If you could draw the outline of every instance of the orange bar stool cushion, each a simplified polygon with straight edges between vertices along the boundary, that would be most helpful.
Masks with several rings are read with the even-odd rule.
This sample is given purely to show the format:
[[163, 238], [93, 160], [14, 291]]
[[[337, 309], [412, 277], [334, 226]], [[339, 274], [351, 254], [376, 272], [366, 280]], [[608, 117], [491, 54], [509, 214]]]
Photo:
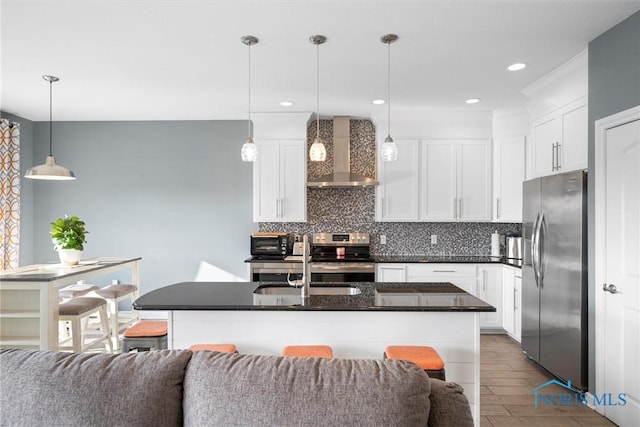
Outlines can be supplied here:
[[424, 370], [439, 370], [444, 369], [445, 365], [442, 359], [434, 348], [427, 346], [388, 346], [385, 350], [385, 354], [388, 359], [397, 359], [410, 361], [421, 367]]
[[129, 328], [124, 332], [124, 337], [130, 338], [139, 337], [154, 337], [166, 335], [168, 331], [167, 321], [142, 321]]
[[294, 345], [290, 346], [286, 346], [282, 351], [282, 356], [305, 357], [313, 357], [326, 358], [331, 359], [333, 356], [333, 352], [331, 347], [326, 345]]
[[189, 347], [189, 350], [194, 351], [212, 351], [228, 353], [237, 353], [237, 350], [235, 344], [194, 344]]

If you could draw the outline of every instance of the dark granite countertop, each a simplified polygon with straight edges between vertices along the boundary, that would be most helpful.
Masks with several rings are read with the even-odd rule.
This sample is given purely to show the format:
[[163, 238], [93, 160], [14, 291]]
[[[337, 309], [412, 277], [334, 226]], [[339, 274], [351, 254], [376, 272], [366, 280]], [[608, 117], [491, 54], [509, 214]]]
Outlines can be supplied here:
[[[324, 283], [313, 283], [312, 286], [333, 287], [353, 286], [359, 288], [361, 293], [357, 295], [312, 295], [306, 304], [276, 305], [254, 305], [254, 290], [259, 287], [282, 287], [282, 284], [258, 282], [182, 282], [154, 290], [138, 298], [133, 304], [134, 309], [141, 310], [259, 310], [282, 311], [432, 311], [495, 312], [496, 308], [450, 283]], [[423, 298], [431, 299], [426, 306], [376, 306], [376, 290], [380, 293], [417, 293], [430, 294]]]
[[[424, 255], [375, 255], [371, 257], [375, 263], [463, 263], [476, 264], [485, 263], [502, 264], [521, 268], [523, 261], [514, 259], [507, 259], [503, 257], [479, 256], [468, 256], [454, 255], [448, 256], [444, 255], [440, 256]], [[277, 263], [288, 262], [302, 262], [301, 256], [289, 256], [285, 259], [259, 259], [247, 258], [245, 262]]]

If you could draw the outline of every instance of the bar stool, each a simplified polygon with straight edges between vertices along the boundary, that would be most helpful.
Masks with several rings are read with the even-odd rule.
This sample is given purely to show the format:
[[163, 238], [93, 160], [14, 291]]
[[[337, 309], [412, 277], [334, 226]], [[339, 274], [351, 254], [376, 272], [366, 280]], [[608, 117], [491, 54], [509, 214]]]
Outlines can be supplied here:
[[[111, 338], [107, 312], [107, 304], [104, 299], [92, 297], [78, 297], [59, 304], [59, 322], [69, 322], [71, 329], [71, 337], [65, 337], [59, 343], [60, 350], [71, 350], [74, 352], [83, 352], [93, 348], [101, 343], [105, 342], [105, 348], [109, 353], [113, 352], [113, 348]], [[86, 319], [95, 314], [99, 315], [100, 325], [99, 329], [88, 329]], [[92, 338], [89, 342], [85, 343], [87, 338]], [[64, 344], [71, 340], [71, 345]]]
[[94, 294], [104, 298], [108, 303], [109, 320], [111, 327], [111, 332], [112, 338], [115, 342], [114, 348], [118, 351], [119, 347], [120, 335], [124, 330], [133, 325], [139, 320], [138, 314], [134, 310], [124, 311], [119, 311], [119, 302], [128, 299], [132, 302], [138, 297], [138, 287], [130, 284], [114, 284], [94, 291]]
[[189, 351], [211, 351], [227, 353], [237, 353], [237, 350], [235, 344], [194, 344], [189, 347]]
[[59, 289], [59, 295], [63, 300], [67, 300], [73, 298], [83, 296], [93, 291], [100, 289], [99, 286], [91, 284], [86, 284], [82, 282], [78, 282], [77, 284], [72, 285]]
[[283, 348], [282, 352], [282, 356], [303, 357], [311, 357], [326, 358], [330, 359], [333, 358], [333, 352], [331, 347], [327, 345], [291, 345]]
[[387, 346], [384, 355], [384, 359], [396, 359], [409, 361], [414, 363], [420, 367], [432, 378], [440, 379], [446, 382], [445, 373], [445, 365], [439, 354], [433, 347], [425, 346]]
[[167, 321], [141, 321], [124, 331], [122, 343], [122, 353], [127, 353], [132, 350], [143, 351], [167, 349], [167, 339], [168, 325]]

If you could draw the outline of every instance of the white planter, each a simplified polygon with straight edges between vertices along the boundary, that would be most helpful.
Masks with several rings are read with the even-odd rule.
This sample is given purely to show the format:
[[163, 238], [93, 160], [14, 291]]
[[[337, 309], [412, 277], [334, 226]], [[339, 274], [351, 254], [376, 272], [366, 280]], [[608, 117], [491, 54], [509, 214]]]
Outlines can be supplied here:
[[79, 250], [71, 249], [58, 249], [59, 258], [62, 263], [66, 265], [77, 265], [81, 259], [83, 251]]

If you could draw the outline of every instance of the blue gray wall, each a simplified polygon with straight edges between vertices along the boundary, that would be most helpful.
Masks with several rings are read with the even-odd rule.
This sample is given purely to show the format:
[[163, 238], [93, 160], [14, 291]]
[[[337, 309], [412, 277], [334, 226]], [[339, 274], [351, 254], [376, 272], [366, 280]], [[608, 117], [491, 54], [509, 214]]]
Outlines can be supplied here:
[[[32, 215], [28, 205], [23, 206], [22, 245], [32, 248], [33, 260], [26, 256], [21, 264], [48, 262], [58, 260], [48, 236], [50, 222], [66, 214], [80, 216], [87, 224], [89, 234], [84, 256], [142, 257], [141, 270], [141, 291], [145, 292], [176, 282], [194, 280], [202, 261], [214, 265], [235, 275], [245, 277], [247, 268], [243, 262], [249, 255], [247, 236], [257, 228], [252, 221], [252, 164], [241, 162], [239, 152], [246, 135], [246, 121], [147, 121], [141, 122], [55, 122], [53, 150], [57, 163], [73, 170], [78, 179], [72, 182], [22, 181], [25, 190], [31, 186], [33, 194]], [[35, 122], [33, 126], [33, 160], [23, 151], [22, 166], [26, 171], [31, 162], [42, 163], [48, 152], [49, 122]]]
[[589, 363], [590, 367], [589, 378], [590, 389], [595, 391], [595, 293], [598, 288], [595, 282], [594, 238], [595, 234], [595, 205], [594, 201], [595, 177], [598, 172], [595, 168], [595, 121], [638, 105], [640, 105], [640, 12], [636, 12], [624, 21], [593, 40], [589, 45], [589, 134], [588, 138], [589, 160], [589, 183], [590, 193], [588, 210], [589, 214], [589, 237], [588, 241], [589, 259], [589, 294], [590, 314], [589, 318], [590, 346]]

